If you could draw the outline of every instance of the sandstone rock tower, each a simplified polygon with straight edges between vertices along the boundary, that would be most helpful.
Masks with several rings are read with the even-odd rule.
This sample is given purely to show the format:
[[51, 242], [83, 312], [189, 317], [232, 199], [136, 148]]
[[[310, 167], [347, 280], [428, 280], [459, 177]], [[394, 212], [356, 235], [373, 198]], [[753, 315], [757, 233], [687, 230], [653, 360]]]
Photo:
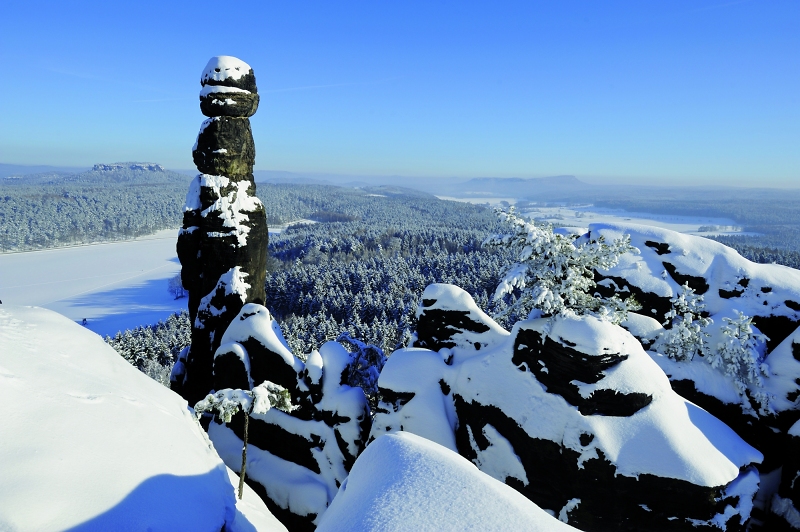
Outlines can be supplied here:
[[200, 173], [192, 182], [187, 194], [182, 228], [178, 236], [177, 251], [182, 267], [182, 283], [189, 293], [189, 309], [192, 326], [192, 344], [176, 364], [171, 377], [171, 386], [192, 404], [204, 397], [213, 387], [212, 363], [214, 354], [227, 327], [246, 303], [264, 303], [264, 289], [268, 232], [264, 207], [258, 198], [252, 172], [255, 159], [255, 149], [249, 119], [257, 110], [259, 100], [254, 73], [249, 65], [234, 57], [218, 56], [210, 59], [201, 76], [200, 109], [208, 118], [202, 125], [193, 150], [193, 159]]

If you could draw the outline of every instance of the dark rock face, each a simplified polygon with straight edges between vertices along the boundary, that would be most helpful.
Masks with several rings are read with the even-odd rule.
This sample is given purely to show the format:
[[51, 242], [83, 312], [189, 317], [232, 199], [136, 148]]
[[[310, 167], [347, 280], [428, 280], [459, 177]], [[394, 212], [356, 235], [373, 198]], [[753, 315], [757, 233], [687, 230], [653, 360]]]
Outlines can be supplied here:
[[[294, 356], [282, 340], [277, 325], [262, 305], [246, 304], [227, 329], [213, 360], [214, 385], [216, 389], [234, 388], [247, 389], [266, 381], [281, 385], [289, 391], [292, 403], [300, 408], [289, 413], [273, 409], [262, 415], [254, 414], [249, 419], [247, 480], [277, 517], [292, 530], [313, 530], [317, 518], [328, 506], [365, 444], [371, 425], [368, 405], [363, 390], [343, 384], [342, 377], [355, 359], [339, 343], [329, 342], [303, 362]], [[231, 468], [240, 469], [245, 416], [240, 412], [226, 425], [217, 420], [210, 424], [209, 434], [221, 456]]]
[[428, 334], [419, 334], [416, 345], [438, 346], [438, 352], [420, 348], [397, 351], [391, 356], [379, 380], [382, 396], [369, 439], [398, 430], [413, 432], [455, 450], [489, 474], [511, 486], [543, 508], [551, 510], [577, 528], [590, 531], [724, 530], [744, 530], [759, 476], [752, 464], [760, 461], [761, 455], [720, 422], [674, 393], [666, 376], [629, 333], [614, 325], [589, 317], [559, 317], [518, 323], [510, 335], [500, 334], [489, 317], [479, 315], [468, 296], [454, 286], [434, 285], [426, 289], [418, 316]]
[[[578, 466], [580, 453], [549, 440], [529, 437], [519, 425], [495, 406], [466, 401], [456, 394], [455, 407], [460, 423], [456, 430], [456, 441], [459, 453], [474, 462], [479, 460], [477, 451], [484, 451], [491, 447], [491, 442], [483, 435], [487, 426], [502, 434], [512, 444], [529, 479], [537, 478], [526, 485], [514, 478], [507, 478], [506, 482], [543, 508], [561, 509], [572, 499], [580, 499], [582, 503], [569, 512], [569, 524], [582, 530], [593, 531], [624, 531], [687, 530], [686, 517], [706, 521], [723, 512], [727, 504], [739, 502], [725, 499], [721, 488], [708, 489], [685, 481], [643, 474], [636, 478], [616, 475], [616, 468], [602, 452]], [[713, 526], [701, 525], [696, 530], [720, 530]], [[728, 526], [727, 531], [744, 530], [739, 526]], [[591, 435], [586, 433], [587, 446], [591, 443]]]
[[249, 120], [235, 117], [219, 116], [205, 121], [201, 127], [193, 153], [193, 157], [196, 167], [203, 173], [212, 175], [239, 176], [246, 176], [251, 180], [252, 169], [255, 162], [255, 147], [250, 126]]
[[[211, 59], [202, 76], [201, 110], [211, 118], [203, 124], [192, 155], [201, 174], [194, 178], [187, 195], [183, 226], [178, 238], [177, 250], [182, 266], [182, 281], [189, 294], [189, 310], [192, 323], [192, 344], [182, 361], [172, 372], [171, 387], [193, 405], [215, 387], [212, 366], [213, 356], [228, 325], [247, 302], [263, 303], [268, 233], [264, 208], [257, 197], [252, 172], [256, 154], [248, 117], [254, 113], [258, 103], [254, 74], [248, 65], [235, 58], [222, 56]], [[214, 99], [221, 95], [236, 103], [216, 104]]]
[[201, 111], [204, 115], [214, 117], [220, 116], [247, 117], [254, 115], [258, 107], [259, 101], [259, 95], [251, 92], [231, 92], [214, 87], [209, 86], [205, 92], [200, 95], [200, 105]]
[[771, 508], [773, 521], [771, 530], [800, 530], [800, 421], [785, 434], [786, 440], [786, 459], [783, 465], [780, 485], [777, 493], [771, 502]]

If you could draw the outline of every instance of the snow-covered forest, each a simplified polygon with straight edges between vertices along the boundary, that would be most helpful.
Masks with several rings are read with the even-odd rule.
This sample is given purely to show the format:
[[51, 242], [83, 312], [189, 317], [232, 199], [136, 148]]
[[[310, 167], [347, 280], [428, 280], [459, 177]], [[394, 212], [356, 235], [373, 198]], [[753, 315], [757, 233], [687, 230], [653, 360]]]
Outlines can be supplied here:
[[[284, 336], [297, 353], [307, 353], [344, 332], [389, 352], [406, 344], [423, 289], [430, 283], [445, 282], [464, 287], [488, 312], [503, 310], [507, 302], [492, 302], [491, 298], [504, 268], [513, 261], [508, 250], [486, 248], [481, 245], [486, 238], [502, 229], [502, 224], [491, 210], [464, 203], [444, 201], [425, 194], [377, 194], [381, 189], [369, 191], [320, 186], [260, 185], [259, 192], [271, 205], [273, 190], [283, 202], [290, 191], [294, 193], [294, 200], [286, 203], [305, 207], [298, 215], [306, 217], [318, 210], [347, 213], [357, 219], [351, 221], [293, 225], [270, 237], [266, 292], [270, 310], [286, 327]], [[108, 340], [120, 353], [153, 376], [168, 374], [177, 352], [188, 344], [188, 316], [182, 314], [162, 323], [122, 332]]]

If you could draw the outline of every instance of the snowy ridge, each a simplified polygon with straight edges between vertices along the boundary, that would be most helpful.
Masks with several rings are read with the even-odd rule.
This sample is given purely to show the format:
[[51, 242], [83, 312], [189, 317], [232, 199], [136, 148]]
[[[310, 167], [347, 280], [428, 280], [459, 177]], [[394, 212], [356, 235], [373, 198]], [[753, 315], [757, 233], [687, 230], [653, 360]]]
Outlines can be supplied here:
[[[708, 311], [713, 315], [728, 309], [732, 306], [750, 316], [772, 315], [785, 316], [800, 320], [800, 308], [794, 310], [787, 301], [800, 302], [800, 271], [780, 265], [753, 263], [742, 257], [734, 250], [720, 243], [701, 237], [683, 234], [655, 227], [618, 224], [590, 224], [588, 234], [591, 239], [601, 235], [610, 240], [630, 234], [632, 244], [642, 253], [624, 255], [617, 266], [601, 273], [622, 277], [632, 284], [661, 297], [671, 297], [680, 291], [681, 284], [665, 269], [664, 262], [674, 265], [678, 275], [702, 277], [709, 286], [703, 294]], [[727, 299], [721, 295], [720, 291], [733, 293]], [[749, 279], [745, 286], [738, 284], [737, 280]]]
[[[162, 531], [186, 529], [217, 532], [224, 526], [233, 531], [252, 530], [253, 525], [238, 507], [228, 473], [206, 435], [192, 417], [184, 400], [132, 367], [97, 336], [64, 317], [42, 308], [4, 306], [0, 310], [0, 396], [5, 404], [16, 404], [12, 415], [4, 417], [3, 432], [14, 436], [0, 439], [0, 530], [62, 530], [77, 526], [95, 530], [132, 529]], [[261, 523], [269, 521], [269, 513], [261, 502], [249, 497], [245, 514], [262, 516]], [[272, 520], [271, 531], [283, 528]]]
[[682, 292], [681, 284], [686, 283], [703, 298], [703, 308], [713, 322], [703, 330], [708, 335], [706, 341], [712, 355], [729, 340], [724, 331], [731, 319], [736, 321], [740, 313], [753, 319], [752, 330], [754, 334], [764, 333], [768, 338], [766, 345], [755, 340], [759, 360], [764, 362], [758, 380], [746, 383], [750, 397], [762, 397], [762, 405], [753, 406], [733, 377], [710, 365], [714, 358], [697, 357], [688, 361], [677, 361], [662, 355], [658, 341], [650, 346], [653, 358], [673, 381], [688, 380], [693, 382], [697, 391], [720, 400], [724, 404], [739, 405], [743, 412], [753, 417], [778, 414], [798, 409], [800, 389], [796, 380], [800, 375], [800, 362], [792, 356], [792, 345], [800, 341], [796, 330], [800, 321], [800, 271], [779, 265], [753, 263], [742, 257], [734, 250], [714, 241], [655, 227], [618, 224], [591, 224], [586, 239], [603, 235], [607, 240], [627, 234], [641, 253], [624, 255], [617, 266], [599, 273], [607, 278], [599, 283], [617, 290], [635, 291], [644, 307], [639, 313], [654, 317], [659, 324], [646, 324], [647, 317], [634, 317], [631, 324], [639, 329], [636, 335], [643, 341], [652, 343], [665, 330], [659, 327], [665, 321], [662, 311], [669, 306], [669, 300]]

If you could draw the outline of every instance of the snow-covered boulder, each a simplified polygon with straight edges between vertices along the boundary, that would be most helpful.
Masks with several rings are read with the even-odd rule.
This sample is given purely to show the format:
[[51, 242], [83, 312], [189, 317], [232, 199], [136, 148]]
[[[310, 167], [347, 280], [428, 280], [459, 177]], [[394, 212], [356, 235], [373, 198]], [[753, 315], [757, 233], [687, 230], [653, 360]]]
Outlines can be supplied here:
[[[644, 307], [624, 325], [638, 337], [670, 379], [676, 391], [721, 419], [765, 455], [762, 471], [770, 471], [780, 466], [783, 460], [783, 439], [788, 428], [800, 418], [800, 271], [780, 265], [751, 263], [732, 249], [711, 240], [654, 227], [618, 224], [591, 224], [587, 238], [604, 237], [608, 240], [627, 234], [641, 254], [625, 254], [613, 269], [598, 272], [598, 291], [606, 295], [631, 291]], [[685, 283], [703, 298], [702, 312], [713, 321], [705, 329], [709, 356], [696, 356], [690, 360], [676, 360], [664, 355], [658, 341], [659, 327], [668, 321], [666, 315], [672, 307], [670, 300], [680, 295]], [[714, 356], [721, 345], [732, 340], [724, 331], [742, 317], [752, 317], [752, 358], [737, 367], [721, 362]], [[768, 336], [766, 342], [756, 339], [759, 333]]]
[[407, 432], [380, 436], [358, 458], [348, 478], [344, 481], [330, 507], [323, 516], [317, 530], [323, 532], [426, 530], [456, 530], [554, 532], [577, 530], [553, 517], [511, 488], [481, 472], [461, 456], [437, 444]]
[[164, 531], [185, 530], [217, 532], [223, 529], [240, 532], [255, 530], [285, 530], [258, 500], [248, 496], [239, 507], [227, 469], [182, 399], [136, 369], [116, 353], [100, 337], [60, 315], [42, 308], [0, 306], [0, 400], [6, 406], [0, 424], [0, 530], [143, 530]]
[[[292, 530], [311, 530], [333, 499], [365, 444], [370, 426], [369, 411], [364, 393], [360, 388], [348, 386], [344, 381], [345, 374], [355, 358], [338, 343], [329, 342], [310, 354], [305, 363], [291, 353], [277, 324], [263, 305], [247, 304], [225, 332], [214, 358], [215, 389], [236, 388], [250, 389], [266, 381], [281, 385], [289, 391], [292, 403], [299, 408], [289, 413], [274, 408], [263, 414], [250, 414], [246, 474], [250, 484], [265, 501], [273, 513]], [[244, 414], [239, 413], [226, 425], [215, 419], [209, 426], [209, 435], [226, 464], [238, 471], [241, 466], [241, 453], [244, 434]]]
[[248, 117], [254, 113], [259, 103], [253, 70], [245, 63], [228, 55], [211, 58], [202, 75], [201, 110], [210, 118], [203, 123], [193, 150], [194, 162], [201, 173], [195, 177], [189, 187], [184, 208], [183, 226], [178, 235], [177, 250], [182, 267], [181, 280], [189, 295], [188, 307], [192, 326], [192, 344], [174, 367], [170, 386], [193, 405], [212, 390], [212, 360], [225, 329], [246, 302], [264, 303], [268, 231], [264, 206], [256, 196], [256, 187], [252, 173], [255, 160], [255, 147]]
[[408, 431], [432, 440], [468, 458], [484, 472], [510, 485], [541, 507], [564, 516], [571, 525], [587, 530], [678, 530], [690, 526], [738, 530], [747, 521], [760, 477], [752, 466], [763, 457], [722, 422], [674, 393], [666, 376], [633, 336], [619, 326], [589, 316], [531, 320], [518, 323], [510, 334], [502, 334], [485, 314], [478, 313], [468, 295], [455, 286], [435, 285], [425, 291], [420, 315], [438, 315], [431, 310], [457, 312], [449, 346], [437, 350], [413, 348], [393, 352], [378, 381], [384, 398], [375, 417], [370, 439], [398, 431]]

